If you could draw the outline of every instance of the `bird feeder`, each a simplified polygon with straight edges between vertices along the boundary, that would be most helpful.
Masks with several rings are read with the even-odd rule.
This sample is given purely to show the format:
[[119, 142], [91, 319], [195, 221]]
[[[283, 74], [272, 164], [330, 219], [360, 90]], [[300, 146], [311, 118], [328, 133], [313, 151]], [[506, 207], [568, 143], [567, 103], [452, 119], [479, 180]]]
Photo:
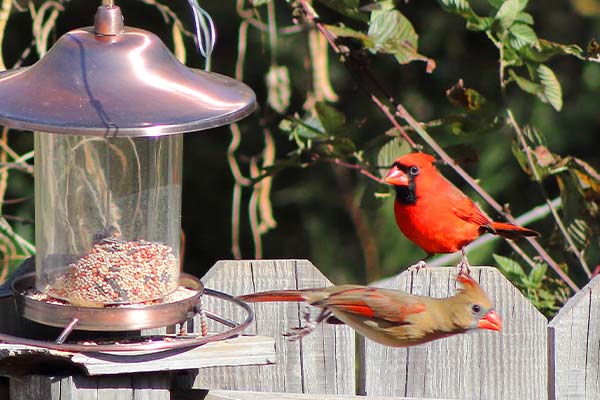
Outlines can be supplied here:
[[[95, 26], [73, 30], [62, 36], [41, 60], [31, 66], [0, 73], [0, 124], [14, 128], [34, 131], [35, 141], [36, 272], [34, 288], [43, 295], [66, 302], [76, 309], [101, 309], [110, 305], [159, 302], [177, 290], [180, 282], [180, 237], [183, 133], [204, 130], [231, 123], [250, 114], [255, 108], [255, 95], [251, 89], [239, 81], [214, 73], [190, 69], [180, 63], [156, 36], [148, 31], [124, 26], [120, 7], [102, 5], [96, 15]], [[35, 311], [25, 309], [24, 316], [46, 324], [62, 326], [57, 313], [42, 308]], [[91, 313], [90, 329], [130, 328], [134, 321], [124, 321], [122, 326], [102, 323]], [[160, 318], [133, 327], [165, 326], [164, 310]], [[86, 329], [85, 323], [79, 322], [79, 328]]]

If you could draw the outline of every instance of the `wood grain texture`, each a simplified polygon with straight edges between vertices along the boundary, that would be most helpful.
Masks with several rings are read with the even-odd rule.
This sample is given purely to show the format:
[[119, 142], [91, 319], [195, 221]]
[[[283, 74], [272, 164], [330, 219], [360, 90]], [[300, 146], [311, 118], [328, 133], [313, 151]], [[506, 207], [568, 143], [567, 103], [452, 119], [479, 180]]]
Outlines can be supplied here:
[[600, 276], [596, 276], [583, 288], [568, 301], [548, 325], [549, 347], [549, 399], [600, 399], [600, 393], [600, 290]]
[[[236, 391], [220, 390], [208, 390], [193, 389], [185, 390], [173, 391], [171, 400], [417, 400], [416, 398], [398, 397], [378, 397], [380, 396], [369, 397], [348, 395], [314, 394], [283, 393], [261, 392]], [[430, 399], [420, 398], [419, 400], [434, 400]], [[443, 399], [435, 399], [438, 400], [445, 400]]]
[[[301, 341], [289, 342], [281, 334], [301, 324], [303, 307], [297, 303], [259, 303], [251, 305], [255, 312], [255, 320], [248, 333], [274, 337], [276, 341], [277, 365], [228, 368], [213, 368], [201, 370], [193, 385], [197, 388], [241, 390], [268, 392], [354, 394], [355, 344], [355, 333], [345, 326], [323, 324]], [[202, 280], [206, 287], [234, 295], [238, 295], [268, 290], [324, 287], [332, 284], [307, 260], [260, 260], [256, 261], [218, 261]], [[240, 308], [222, 301], [207, 298], [203, 301], [206, 308], [240, 322], [245, 314]], [[210, 323], [209, 331], [223, 329], [219, 324]]]
[[140, 374], [134, 375], [92, 377], [76, 375], [72, 376], [58, 376], [30, 375], [17, 380], [11, 379], [10, 400], [170, 400], [170, 377], [166, 374], [158, 374], [148, 375]]
[[[368, 395], [474, 399], [540, 400], [547, 398], [547, 351], [546, 320], [497, 269], [489, 267], [472, 267], [471, 273], [489, 295], [503, 321], [503, 332], [477, 331], [451, 337], [409, 348], [390, 348], [365, 340], [364, 345], [364, 387], [360, 390]], [[458, 285], [455, 281], [456, 268], [436, 267], [413, 272], [405, 272], [389, 283], [389, 287], [417, 294], [438, 297], [446, 297], [455, 293]]]
[[129, 373], [170, 371], [205, 367], [271, 364], [275, 362], [275, 346], [273, 338], [261, 336], [241, 336], [221, 341], [207, 344], [202, 346], [186, 349], [177, 349], [160, 352], [94, 353], [73, 353], [23, 345], [4, 344], [0, 345], [0, 372], [16, 374], [26, 372], [31, 373], [36, 370], [36, 366], [42, 364], [47, 368], [49, 364], [56, 365], [58, 369], [61, 361], [64, 365], [67, 361], [71, 367], [79, 367], [88, 375], [125, 374]]

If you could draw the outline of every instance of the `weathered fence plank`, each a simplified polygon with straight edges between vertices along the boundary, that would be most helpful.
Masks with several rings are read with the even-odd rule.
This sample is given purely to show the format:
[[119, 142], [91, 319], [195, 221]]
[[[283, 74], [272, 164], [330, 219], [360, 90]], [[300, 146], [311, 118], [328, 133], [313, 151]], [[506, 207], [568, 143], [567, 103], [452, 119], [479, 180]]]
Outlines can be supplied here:
[[[364, 391], [367, 395], [473, 399], [534, 399], [541, 400], [547, 397], [547, 369], [546, 318], [541, 314], [493, 267], [473, 267], [471, 273], [489, 295], [503, 321], [503, 332], [479, 331], [455, 336], [410, 348], [389, 348], [367, 340], [364, 344]], [[413, 293], [437, 297], [446, 297], [456, 292], [455, 268], [437, 267], [411, 272], [405, 272], [390, 282], [387, 286]]]
[[600, 276], [597, 276], [567, 302], [549, 324], [548, 328], [549, 346], [549, 396], [550, 400], [559, 399], [600, 399], [600, 393]]
[[[348, 395], [314, 394], [282, 393], [256, 392], [240, 391], [218, 390], [209, 390], [193, 389], [191, 390], [181, 390], [173, 391], [171, 400], [434, 400], [421, 398], [419, 399], [403, 397], [381, 397], [377, 396], [373, 397], [356, 396]], [[434, 399], [437, 400], [445, 400], [443, 399]]]
[[24, 345], [2, 344], [0, 348], [0, 373], [11, 373], [15, 374], [24, 371], [34, 374], [40, 363], [57, 365], [69, 362], [74, 366], [80, 367], [83, 372], [88, 375], [124, 374], [131, 373], [152, 372], [221, 366], [226, 366], [271, 364], [275, 362], [274, 338], [259, 336], [241, 336], [187, 349], [174, 349], [161, 352], [129, 352], [124, 354], [88, 352], [80, 353], [60, 351]]
[[29, 375], [18, 379], [11, 379], [10, 388], [10, 400], [170, 400], [170, 376], [166, 374], [158, 374], [148, 375], [140, 374], [136, 376], [105, 376], [101, 377]]
[[[302, 323], [302, 307], [297, 303], [281, 303], [253, 303], [256, 318], [253, 325], [247, 332], [276, 338], [277, 364], [270, 366], [225, 367], [201, 369], [193, 387], [200, 388], [242, 390], [266, 392], [355, 394], [354, 370], [355, 334], [349, 327], [323, 324], [301, 341], [289, 342], [281, 334]], [[307, 260], [259, 260], [255, 261], [218, 261], [202, 280], [206, 287], [235, 295], [274, 289], [287, 289], [321, 287], [332, 284]], [[242, 310], [229, 304], [208, 298], [203, 301], [206, 308], [236, 320], [242, 318]], [[222, 326], [211, 324], [209, 330], [221, 330]]]

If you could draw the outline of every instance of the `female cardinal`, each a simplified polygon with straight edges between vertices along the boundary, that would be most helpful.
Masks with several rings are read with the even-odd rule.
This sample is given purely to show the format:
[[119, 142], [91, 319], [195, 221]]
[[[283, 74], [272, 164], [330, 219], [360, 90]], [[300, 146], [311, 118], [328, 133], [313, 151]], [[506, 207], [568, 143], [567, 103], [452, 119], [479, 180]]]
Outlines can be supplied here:
[[469, 265], [463, 248], [485, 232], [499, 235], [509, 239], [513, 239], [524, 236], [540, 236], [536, 231], [511, 224], [492, 221], [476, 206], [474, 202], [441, 175], [434, 166], [434, 158], [430, 155], [422, 153], [410, 153], [396, 159], [384, 180], [395, 187], [396, 197], [394, 204], [395, 218], [398, 226], [405, 236], [422, 248], [428, 255], [414, 266], [425, 267], [425, 260], [438, 253], [452, 253], [460, 250], [464, 258], [459, 265], [468, 269]]
[[305, 302], [322, 310], [314, 322], [307, 319], [309, 325], [303, 328], [296, 328], [295, 334], [286, 334], [294, 338], [300, 338], [311, 332], [317, 324], [323, 321], [334, 323], [345, 323], [362, 335], [380, 344], [396, 347], [404, 347], [416, 345], [479, 328], [500, 331], [502, 326], [501, 320], [492, 307], [490, 300], [478, 284], [469, 275], [459, 274], [457, 278], [463, 287], [456, 295], [446, 298], [434, 298], [409, 294], [401, 291], [354, 285], [344, 285], [313, 289], [269, 291], [239, 296], [238, 299], [248, 302], [290, 301]]

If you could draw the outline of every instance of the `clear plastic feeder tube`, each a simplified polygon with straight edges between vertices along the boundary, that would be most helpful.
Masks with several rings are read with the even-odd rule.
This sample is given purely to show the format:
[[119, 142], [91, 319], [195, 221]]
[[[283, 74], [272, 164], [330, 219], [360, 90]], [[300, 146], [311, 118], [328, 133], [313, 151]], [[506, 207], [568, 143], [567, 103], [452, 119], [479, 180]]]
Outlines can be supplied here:
[[178, 288], [180, 268], [180, 247], [182, 134], [154, 137], [98, 137], [54, 134], [35, 132], [35, 164], [36, 258], [37, 289], [45, 294], [83, 306], [97, 306], [116, 303], [135, 303], [160, 299]]

